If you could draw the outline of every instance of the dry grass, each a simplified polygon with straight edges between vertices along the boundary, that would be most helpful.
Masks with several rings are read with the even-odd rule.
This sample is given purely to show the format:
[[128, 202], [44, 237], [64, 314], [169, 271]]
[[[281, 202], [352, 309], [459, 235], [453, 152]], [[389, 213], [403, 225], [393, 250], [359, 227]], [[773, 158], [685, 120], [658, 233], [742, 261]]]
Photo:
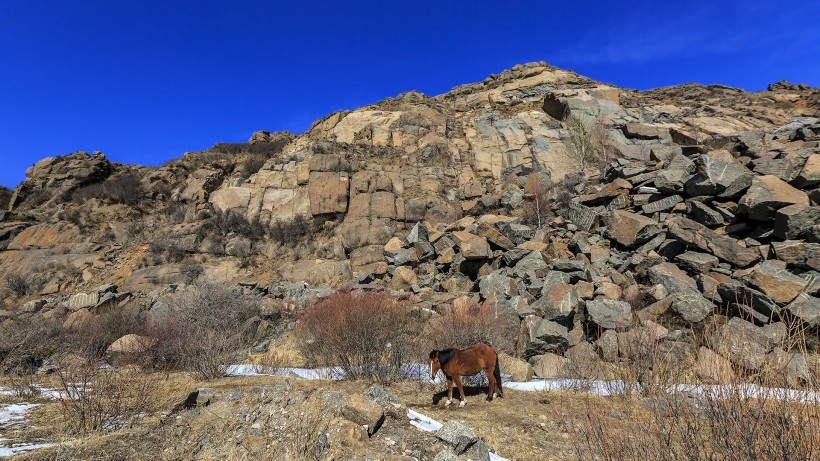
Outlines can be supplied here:
[[[693, 357], [687, 362], [674, 355], [669, 355], [661, 340], [638, 328], [639, 333], [621, 346], [622, 362], [611, 368], [617, 378], [624, 383], [625, 392], [613, 397], [584, 396], [583, 412], [565, 420], [561, 428], [570, 435], [577, 459], [623, 460], [627, 459], [666, 460], [817, 460], [820, 452], [820, 401], [810, 393], [818, 391], [816, 376], [809, 376], [792, 400], [784, 399], [781, 386], [788, 384], [784, 376], [784, 364], [769, 360], [756, 369], [744, 369], [739, 365], [753, 362], [750, 350], [742, 348], [731, 355], [736, 370], [732, 376], [725, 376], [720, 386], [710, 386], [699, 382], [691, 372]], [[698, 345], [708, 343], [708, 337], [718, 325], [707, 325], [703, 333], [690, 335]], [[798, 334], [785, 337], [780, 346], [797, 348], [802, 342]], [[687, 387], [674, 387], [683, 382], [692, 383]], [[807, 396], [815, 400], [800, 401]]]

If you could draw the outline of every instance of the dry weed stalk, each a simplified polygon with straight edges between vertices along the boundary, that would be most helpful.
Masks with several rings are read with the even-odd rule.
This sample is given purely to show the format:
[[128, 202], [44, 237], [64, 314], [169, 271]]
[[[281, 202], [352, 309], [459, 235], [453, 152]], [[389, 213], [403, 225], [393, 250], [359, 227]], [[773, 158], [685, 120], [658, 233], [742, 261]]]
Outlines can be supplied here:
[[[570, 433], [577, 459], [623, 460], [631, 459], [656, 460], [750, 460], [820, 460], [820, 402], [818, 398], [816, 373], [804, 382], [805, 388], [789, 393], [778, 387], [783, 384], [783, 364], [770, 360], [756, 370], [738, 370], [737, 377], [718, 385], [694, 384], [679, 384], [684, 377], [670, 356], [664, 354], [659, 341], [641, 337], [620, 353], [624, 356], [619, 378], [625, 382], [627, 389], [639, 389], [641, 393], [624, 396], [620, 398], [586, 397], [583, 412], [577, 420], [565, 422], [564, 429]], [[740, 348], [732, 358], [735, 364], [748, 363], [741, 355], [750, 352]], [[782, 345], [796, 345], [804, 343], [792, 333]], [[707, 343], [706, 338], [693, 334], [696, 343]]]

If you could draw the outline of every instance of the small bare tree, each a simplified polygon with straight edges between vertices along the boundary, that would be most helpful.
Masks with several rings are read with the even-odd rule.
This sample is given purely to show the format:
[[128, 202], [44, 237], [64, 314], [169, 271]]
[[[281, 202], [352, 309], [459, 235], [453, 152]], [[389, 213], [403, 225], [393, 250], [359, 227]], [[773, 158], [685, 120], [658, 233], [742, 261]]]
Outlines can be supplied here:
[[567, 153], [575, 163], [579, 172], [584, 172], [588, 167], [604, 165], [614, 157], [614, 150], [608, 128], [600, 116], [594, 117], [582, 115], [571, 114], [566, 118], [567, 138]]
[[524, 206], [523, 220], [525, 224], [535, 225], [539, 228], [547, 223], [548, 219], [553, 216], [552, 197], [552, 189], [550, 184], [546, 184], [546, 181], [542, 181], [538, 173], [534, 172], [527, 177], [525, 185], [525, 198], [527, 201]]

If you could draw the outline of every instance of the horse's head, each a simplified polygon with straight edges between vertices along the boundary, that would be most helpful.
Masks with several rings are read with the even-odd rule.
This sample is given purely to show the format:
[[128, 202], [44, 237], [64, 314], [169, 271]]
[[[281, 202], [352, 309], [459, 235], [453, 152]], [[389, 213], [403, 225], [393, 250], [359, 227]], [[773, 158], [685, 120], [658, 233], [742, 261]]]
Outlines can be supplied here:
[[430, 376], [431, 380], [435, 379], [436, 375], [441, 367], [441, 364], [439, 358], [439, 351], [434, 350], [429, 354], [430, 372]]

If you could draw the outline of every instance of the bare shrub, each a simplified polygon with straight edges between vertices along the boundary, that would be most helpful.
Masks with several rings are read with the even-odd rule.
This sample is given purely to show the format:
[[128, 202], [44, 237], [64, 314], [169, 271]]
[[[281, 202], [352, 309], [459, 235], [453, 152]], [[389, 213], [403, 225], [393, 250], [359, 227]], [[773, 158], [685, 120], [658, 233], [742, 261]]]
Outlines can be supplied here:
[[103, 190], [107, 198], [114, 203], [120, 203], [128, 205], [134, 205], [144, 198], [145, 192], [137, 172], [127, 172], [108, 178], [103, 184]]
[[243, 162], [240, 167], [240, 174], [243, 178], [247, 178], [259, 171], [263, 167], [266, 162], [268, 158], [265, 154], [249, 154]]
[[489, 344], [498, 351], [514, 354], [516, 350], [519, 325], [517, 319], [500, 313], [496, 307], [471, 303], [463, 305], [456, 305], [434, 322], [430, 334], [435, 349], [458, 348], [466, 348], [476, 343], [481, 342]]
[[18, 297], [22, 297], [26, 296], [29, 292], [29, 283], [26, 277], [21, 274], [17, 273], [10, 273], [5, 276], [5, 285], [7, 289], [8, 289]]
[[0, 211], [8, 209], [10, 200], [12, 195], [12, 191], [6, 187], [0, 185]]
[[301, 315], [299, 329], [302, 340], [300, 347], [306, 358], [314, 364], [337, 367], [343, 372], [346, 378], [366, 380], [383, 383], [391, 382], [404, 377], [401, 368], [402, 364], [419, 356], [417, 345], [419, 319], [408, 307], [385, 294], [372, 292], [357, 292], [339, 291], [308, 308]]
[[192, 287], [177, 295], [170, 301], [170, 317], [149, 327], [147, 334], [157, 339], [157, 343], [146, 354], [150, 356], [154, 366], [167, 369], [179, 369], [191, 371], [206, 379], [222, 376], [233, 355], [250, 346], [255, 332], [255, 324], [252, 320], [259, 314], [259, 301], [258, 296], [243, 294], [240, 289], [216, 284], [208, 284], [196, 287]]
[[147, 256], [155, 264], [169, 262], [179, 262], [185, 259], [189, 254], [181, 247], [178, 239], [168, 236], [162, 236], [152, 241], [149, 245], [149, 253]]
[[552, 188], [547, 186], [539, 177], [538, 173], [532, 173], [527, 178], [524, 190], [526, 202], [524, 206], [524, 213], [521, 220], [526, 224], [532, 225], [540, 227], [546, 224], [553, 215], [552, 192]]
[[73, 325], [62, 332], [59, 339], [63, 351], [78, 355], [90, 363], [95, 363], [104, 359], [108, 347], [119, 338], [128, 334], [140, 332], [144, 327], [144, 321], [138, 311], [124, 308], [118, 308], [111, 311], [98, 314], [87, 321]]
[[605, 151], [600, 150], [605, 143], [604, 139], [596, 140], [595, 133], [606, 133], [605, 127], [597, 125], [602, 125], [601, 121], [597, 119], [582, 115], [570, 114], [566, 119], [566, 141], [567, 153], [579, 172], [584, 172], [587, 168], [601, 165], [605, 157]]
[[92, 363], [69, 372], [63, 369], [58, 373], [60, 388], [64, 396], [60, 401], [61, 412], [65, 422], [65, 426], [70, 432], [83, 433], [111, 431], [131, 425], [134, 421], [149, 411], [156, 387], [156, 382], [133, 367], [127, 367], [122, 369], [100, 368]]

